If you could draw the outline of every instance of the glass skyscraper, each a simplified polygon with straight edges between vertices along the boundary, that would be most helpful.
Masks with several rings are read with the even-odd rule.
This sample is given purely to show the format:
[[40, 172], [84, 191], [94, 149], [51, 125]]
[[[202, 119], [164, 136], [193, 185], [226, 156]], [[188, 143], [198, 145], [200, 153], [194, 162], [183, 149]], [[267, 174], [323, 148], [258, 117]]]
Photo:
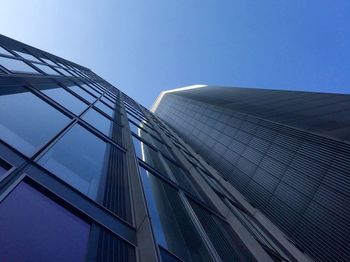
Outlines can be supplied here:
[[[276, 225], [283, 225], [268, 214], [261, 213], [255, 201], [238, 191], [242, 189], [231, 179], [207, 159], [207, 155], [201, 156], [194, 143], [192, 148], [184, 132], [177, 132], [170, 117], [160, 118], [87, 68], [27, 45], [0, 35], [0, 261], [161, 261], [166, 262], [191, 261], [309, 261], [310, 257], [300, 247]], [[334, 260], [345, 255], [339, 251], [332, 256]], [[340, 215], [333, 220], [344, 218]]]
[[215, 169], [224, 181], [242, 194], [250, 203], [264, 214], [302, 249], [318, 261], [350, 261], [350, 186], [350, 95], [255, 89], [206, 86], [191, 86], [189, 87], [163, 92], [154, 105], [153, 111], [208, 163]]

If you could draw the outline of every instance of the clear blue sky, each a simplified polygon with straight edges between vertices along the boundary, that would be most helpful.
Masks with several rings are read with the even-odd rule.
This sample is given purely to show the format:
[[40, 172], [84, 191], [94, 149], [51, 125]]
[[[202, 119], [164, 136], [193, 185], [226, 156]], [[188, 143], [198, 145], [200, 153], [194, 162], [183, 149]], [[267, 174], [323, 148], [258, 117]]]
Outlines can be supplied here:
[[138, 0], [111, 1], [73, 0], [2, 0], [0, 12], [0, 33], [58, 55], [88, 67], [149, 108], [160, 91], [193, 84], [204, 84], [329, 92], [350, 93], [350, 0], [343, 0], [211, 0]]

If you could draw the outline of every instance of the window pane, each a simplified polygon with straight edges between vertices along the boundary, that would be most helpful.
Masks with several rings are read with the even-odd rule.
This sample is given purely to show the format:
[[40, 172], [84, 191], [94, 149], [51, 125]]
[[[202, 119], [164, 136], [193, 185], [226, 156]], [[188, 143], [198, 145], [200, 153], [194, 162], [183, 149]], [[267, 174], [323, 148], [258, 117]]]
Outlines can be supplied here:
[[57, 86], [57, 87], [45, 89], [44, 88], [40, 88], [42, 92], [65, 107], [69, 110], [77, 115], [78, 115], [84, 110], [87, 108], [87, 104], [86, 104], [64, 89], [64, 88]]
[[108, 99], [104, 97], [102, 97], [101, 100], [110, 106], [110, 107], [115, 108], [115, 103], [112, 102]]
[[0, 53], [3, 54], [11, 56], [13, 56], [13, 54], [12, 54], [6, 50], [2, 47], [0, 45]]
[[39, 60], [35, 57], [33, 55], [18, 51], [13, 51], [15, 52], [22, 57], [28, 60], [34, 61], [37, 62], [42, 62]]
[[133, 136], [132, 138], [136, 155], [142, 160], [151, 166], [155, 169], [161, 174], [166, 177], [168, 177], [168, 175], [163, 162], [162, 161], [161, 157], [158, 153], [158, 152], [153, 149], [145, 143], [141, 142], [140, 140]]
[[84, 90], [78, 86], [72, 86], [68, 87], [68, 88], [80, 96], [85, 99], [89, 102], [90, 102], [90, 103], [95, 101], [97, 99], [91, 95]]
[[141, 179], [144, 190], [154, 232], [156, 240], [158, 243], [172, 252], [185, 261], [212, 261], [212, 260], [189, 215], [179, 196], [177, 191], [172, 187], [141, 167], [140, 166]]
[[110, 133], [111, 126], [112, 122], [107, 118], [95, 110], [91, 108], [85, 115], [84, 113], [83, 120], [84, 120], [96, 128], [103, 133], [108, 136]]
[[106, 105], [100, 101], [99, 101], [93, 106], [95, 106], [104, 112], [112, 118], [113, 118], [114, 112], [114, 110], [113, 110]]
[[94, 89], [89, 86], [85, 84], [81, 86], [84, 88], [95, 96], [98, 97], [101, 95], [99, 92], [95, 91], [95, 89]]
[[59, 71], [61, 73], [66, 76], [71, 77], [72, 75], [65, 70], [61, 68], [56, 67], [55, 69]]
[[22, 152], [27, 155], [31, 155], [44, 144], [48, 142], [55, 135], [65, 126], [67, 125], [70, 119], [23, 87], [10, 87], [8, 88], [0, 88], [0, 138]]
[[84, 261], [87, 249], [88, 238], [90, 229], [90, 225], [53, 201], [23, 181], [14, 190], [0, 205], [0, 261]]
[[44, 72], [49, 75], [59, 75], [59, 73], [54, 70], [50, 67], [46, 65], [39, 64], [33, 63], [33, 65], [34, 65]]
[[39, 57], [48, 64], [53, 66], [57, 66], [53, 61], [47, 58]]
[[25, 73], [32, 73], [39, 74], [39, 72], [33, 68], [22, 61], [20, 60], [13, 59], [2, 57], [0, 57], [0, 65], [4, 67], [10, 71], [14, 72]]
[[107, 147], [106, 143], [84, 128], [80, 125], [76, 125], [56, 143], [39, 161], [43, 166], [63, 180], [78, 190], [96, 200], [100, 180], [103, 172], [104, 161]]

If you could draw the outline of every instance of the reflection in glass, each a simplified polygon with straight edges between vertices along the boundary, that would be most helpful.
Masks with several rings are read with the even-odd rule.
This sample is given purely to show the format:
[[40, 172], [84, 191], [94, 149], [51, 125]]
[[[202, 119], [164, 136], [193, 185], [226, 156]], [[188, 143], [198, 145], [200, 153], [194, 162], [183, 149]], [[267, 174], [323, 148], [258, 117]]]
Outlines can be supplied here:
[[93, 106], [95, 106], [100, 109], [100, 110], [104, 112], [112, 118], [113, 118], [114, 114], [114, 110], [113, 110], [106, 105], [100, 101], [99, 101]]
[[158, 244], [169, 250], [185, 261], [213, 261], [211, 258], [182, 201], [178, 194], [178, 191], [152, 174], [140, 166], [141, 179], [144, 190], [154, 232], [156, 240]]
[[84, 261], [87, 249], [90, 225], [26, 183], [22, 181], [5, 199], [0, 205], [0, 261]]
[[0, 65], [4, 67], [8, 70], [13, 72], [24, 73], [29, 73], [40, 74], [38, 71], [24, 62], [20, 60], [13, 59], [2, 57], [0, 55]]
[[55, 86], [57, 87], [44, 89], [45, 88], [40, 88], [41, 93], [42, 92], [69, 110], [77, 115], [78, 115], [84, 110], [87, 108], [87, 105], [79, 99], [67, 91], [63, 88], [59, 86]]
[[96, 199], [100, 181], [103, 171], [104, 161], [107, 148], [107, 144], [86, 129], [79, 125], [76, 125], [66, 133], [39, 161], [39, 163], [63, 180], [81, 192], [94, 199]]
[[28, 156], [32, 155], [38, 149], [46, 143], [68, 124], [70, 119], [60, 112], [45, 102], [23, 87], [8, 87], [0, 88], [0, 139], [11, 145], [23, 153]]
[[41, 62], [41, 61], [37, 59], [37, 58], [30, 54], [18, 51], [13, 51], [15, 52], [22, 57], [28, 60], [34, 61], [37, 62]]
[[140, 140], [133, 136], [132, 138], [136, 155], [142, 160], [151, 166], [155, 169], [161, 174], [167, 177], [168, 177], [166, 169], [163, 162], [162, 163], [161, 157], [158, 153], [157, 151], [156, 151], [145, 143], [140, 141]]
[[10, 56], [13, 56], [13, 54], [12, 54], [8, 51], [2, 47], [0, 45], [0, 53], [3, 54]]
[[101, 94], [91, 87], [85, 84], [83, 85], [82, 86], [82, 87], [91, 93], [96, 97], [99, 97]]
[[90, 108], [86, 114], [84, 114], [83, 119], [84, 120], [106, 135], [108, 136], [110, 133], [112, 122], [107, 118], [98, 112], [94, 109]]
[[115, 108], [115, 103], [114, 103], [107, 98], [103, 97], [102, 96], [101, 100], [112, 108]]
[[50, 67], [46, 65], [34, 63], [32, 64], [34, 65], [44, 72], [49, 75], [59, 75], [59, 73], [54, 70]]
[[48, 64], [53, 66], [57, 66], [53, 61], [47, 58], [44, 58], [42, 57], [40, 58]]
[[77, 94], [89, 102], [90, 102], [90, 103], [95, 101], [97, 99], [91, 95], [84, 90], [78, 86], [69, 86], [71, 87], [67, 87], [75, 93]]
[[72, 77], [73, 75], [69, 73], [69, 72], [64, 69], [58, 67], [54, 68], [57, 70], [65, 76]]

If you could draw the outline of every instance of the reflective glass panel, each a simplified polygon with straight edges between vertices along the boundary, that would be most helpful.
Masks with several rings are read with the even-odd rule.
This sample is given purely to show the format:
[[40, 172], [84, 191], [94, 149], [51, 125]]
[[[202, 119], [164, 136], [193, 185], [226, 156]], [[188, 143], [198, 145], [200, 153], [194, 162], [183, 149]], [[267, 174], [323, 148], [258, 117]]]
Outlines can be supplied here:
[[91, 108], [85, 115], [84, 113], [83, 120], [84, 120], [106, 135], [108, 136], [110, 133], [111, 126], [112, 122], [107, 118], [98, 112], [94, 109]]
[[98, 97], [101, 95], [101, 94], [91, 87], [85, 84], [81, 86], [84, 88], [95, 96]]
[[90, 225], [26, 183], [22, 182], [0, 203], [0, 261], [84, 261], [87, 249]]
[[0, 45], [0, 53], [3, 54], [11, 56], [13, 56], [13, 54], [12, 54], [2, 47]]
[[99, 101], [93, 106], [95, 106], [100, 109], [100, 110], [104, 112], [112, 118], [113, 118], [114, 114], [114, 110], [109, 107], [100, 101]]
[[79, 115], [84, 110], [87, 108], [87, 104], [86, 104], [67, 91], [63, 88], [59, 86], [55, 87], [45, 88], [39, 88], [41, 92], [42, 92], [69, 110], [77, 115]]
[[178, 194], [178, 191], [152, 174], [140, 166], [141, 179], [144, 190], [154, 232], [156, 240], [159, 244], [172, 252], [185, 261], [213, 261], [210, 256], [184, 205]]
[[53, 61], [47, 58], [44, 58], [42, 57], [40, 58], [48, 64], [53, 66], [57, 66]]
[[3, 86], [0, 90], [0, 139], [11, 145], [26, 155], [30, 156], [38, 149], [46, 143], [68, 124], [70, 119], [23, 87], [11, 87], [5, 88]]
[[61, 68], [57, 68], [59, 67], [55, 68], [57, 70], [64, 75], [69, 77], [74, 76], [72, 75], [68, 72], [65, 70]]
[[32, 64], [34, 65], [44, 72], [49, 75], [59, 75], [59, 73], [54, 70], [50, 67], [46, 65], [34, 63]]
[[164, 176], [168, 177], [168, 175], [165, 167], [160, 155], [159, 155], [157, 151], [156, 151], [145, 143], [133, 136], [132, 138], [136, 155], [142, 160], [151, 166]]
[[39, 163], [63, 180], [81, 192], [94, 199], [96, 199], [100, 181], [103, 171], [104, 162], [107, 146], [105, 142], [81, 126], [80, 125], [76, 125], [66, 133], [39, 161]]
[[89, 102], [90, 102], [90, 103], [95, 101], [97, 99], [91, 95], [84, 90], [78, 86], [69, 86], [71, 87], [67, 87], [71, 90]]
[[10, 71], [14, 72], [23, 73], [31, 73], [40, 74], [38, 71], [24, 62], [20, 60], [13, 59], [2, 57], [0, 57], [0, 65], [4, 67]]
[[115, 107], [115, 103], [114, 103], [108, 99], [104, 97], [103, 97], [100, 99], [111, 107], [114, 108]]
[[22, 57], [28, 60], [39, 62], [41, 62], [41, 61], [37, 59], [37, 58], [30, 54], [18, 51], [13, 51], [15, 52]]

